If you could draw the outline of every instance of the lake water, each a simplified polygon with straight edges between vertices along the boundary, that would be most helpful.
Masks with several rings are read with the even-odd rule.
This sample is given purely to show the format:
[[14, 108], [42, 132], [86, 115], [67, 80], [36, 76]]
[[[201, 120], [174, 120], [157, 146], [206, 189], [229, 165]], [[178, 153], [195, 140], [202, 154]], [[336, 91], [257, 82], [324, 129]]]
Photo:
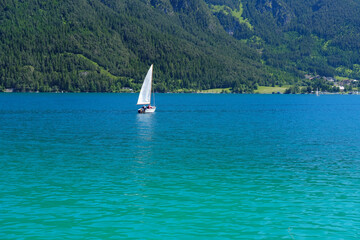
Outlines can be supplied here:
[[252, 95], [156, 94], [157, 112], [153, 114], [137, 114], [137, 94], [0, 94], [0, 239], [248, 239], [360, 239], [360, 96], [323, 95], [319, 97], [312, 95]]

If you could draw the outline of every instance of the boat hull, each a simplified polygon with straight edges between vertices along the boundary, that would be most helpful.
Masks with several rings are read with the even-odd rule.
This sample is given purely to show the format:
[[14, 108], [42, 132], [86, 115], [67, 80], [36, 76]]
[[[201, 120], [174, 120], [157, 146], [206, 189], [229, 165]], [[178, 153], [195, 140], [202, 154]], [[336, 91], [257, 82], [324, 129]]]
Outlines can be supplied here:
[[142, 108], [138, 109], [138, 113], [151, 113], [155, 112], [156, 108], [157, 107], [153, 107], [149, 108], [144, 108], [146, 109]]
[[145, 111], [145, 113], [151, 113], [155, 112], [156, 108], [157, 107], [153, 107], [151, 108], [147, 108]]

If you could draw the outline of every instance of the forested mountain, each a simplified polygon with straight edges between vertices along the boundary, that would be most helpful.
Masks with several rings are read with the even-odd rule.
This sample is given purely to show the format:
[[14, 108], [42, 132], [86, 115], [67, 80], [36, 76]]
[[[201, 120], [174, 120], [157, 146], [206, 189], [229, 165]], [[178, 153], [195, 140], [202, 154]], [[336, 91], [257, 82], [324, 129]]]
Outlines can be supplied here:
[[24, 91], [118, 91], [125, 87], [138, 89], [149, 66], [154, 62], [155, 70], [155, 90], [162, 91], [182, 88], [189, 89], [203, 89], [236, 85], [248, 90], [256, 79], [265, 80], [268, 73], [264, 70], [258, 53], [246, 45], [227, 35], [219, 23], [202, 0], [173, 1], [107, 0], [64, 0], [60, 1], [54, 0], [7, 0], [0, 3], [0, 37], [0, 85], [4, 88], [13, 88]]
[[[234, 37], [244, 41], [261, 51], [262, 59], [267, 65], [300, 75], [304, 73], [319, 74], [325, 76], [339, 75], [345, 77], [360, 78], [360, 56], [359, 52], [360, 44], [360, 0], [309, 0], [305, 1], [291, 0], [205, 0], [226, 30], [232, 32]], [[241, 18], [237, 14], [241, 11]]]
[[259, 85], [274, 85], [291, 84], [301, 81], [307, 73], [328, 76], [360, 77], [359, 52], [360, 4], [358, 0], [311, 0], [305, 1], [289, 0], [79, 0], [0, 0], [0, 89], [13, 88], [18, 91], [90, 91], [115, 92], [130, 88], [138, 90], [149, 66], [154, 63], [155, 90], [160, 91], [173, 91], [177, 89], [202, 89], [230, 87], [236, 92], [250, 92]]

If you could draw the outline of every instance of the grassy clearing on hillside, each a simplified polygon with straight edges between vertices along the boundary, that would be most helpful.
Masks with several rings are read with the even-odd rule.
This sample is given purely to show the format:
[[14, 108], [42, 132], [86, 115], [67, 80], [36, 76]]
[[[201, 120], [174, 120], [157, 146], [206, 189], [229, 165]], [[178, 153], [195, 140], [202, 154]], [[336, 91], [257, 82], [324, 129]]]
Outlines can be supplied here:
[[226, 15], [228, 15], [231, 10], [231, 8], [227, 6], [223, 5], [213, 5], [211, 4], [210, 6], [212, 11], [215, 12], [221, 12], [221, 11]]
[[199, 93], [229, 93], [231, 92], [230, 88], [217, 88], [215, 89], [211, 89], [199, 91]]
[[335, 79], [339, 81], [347, 80], [350, 78], [347, 77], [335, 76]]
[[239, 4], [239, 11], [235, 10], [232, 10], [231, 12], [232, 16], [238, 19], [240, 23], [243, 23], [247, 25], [249, 29], [253, 30], [253, 26], [250, 24], [249, 20], [243, 17], [242, 18], [243, 11], [243, 7], [241, 1]]
[[97, 63], [89, 59], [83, 55], [81, 54], [77, 54], [75, 55], [86, 60], [95, 66], [100, 69], [100, 74], [102, 74], [113, 79], [117, 79], [118, 77], [112, 74], [107, 70], [105, 69]]
[[289, 86], [285, 85], [287, 86], [278, 87], [280, 86], [271, 87], [263, 86], [259, 86], [257, 90], [253, 91], [256, 93], [265, 94], [272, 94], [273, 92], [278, 93], [276, 92], [284, 93], [287, 88], [289, 88]]
[[243, 23], [247, 25], [249, 29], [253, 30], [253, 26], [250, 24], [249, 20], [243, 17], [242, 18], [243, 11], [243, 7], [241, 1], [239, 4], [239, 10], [235, 9], [236, 10], [231, 9], [229, 6], [223, 5], [210, 5], [211, 10], [214, 12], [222, 12], [226, 15], [231, 14], [234, 18], [238, 19], [239, 23]]

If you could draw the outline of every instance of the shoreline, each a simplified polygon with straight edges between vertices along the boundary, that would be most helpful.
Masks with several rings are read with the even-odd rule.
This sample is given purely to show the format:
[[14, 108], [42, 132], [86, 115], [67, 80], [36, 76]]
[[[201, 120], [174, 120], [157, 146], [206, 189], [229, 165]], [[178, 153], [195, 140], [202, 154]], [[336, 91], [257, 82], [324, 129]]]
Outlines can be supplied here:
[[[182, 92], [178, 91], [180, 92], [166, 92], [162, 93], [158, 92], [154, 92], [157, 94], [210, 94], [229, 94], [250, 95], [316, 95], [316, 93], [279, 93], [281, 92], [275, 93], [258, 93], [260, 92], [252, 93], [245, 93], [223, 92], [206, 92], [202, 91], [192, 92], [188, 92], [186, 91]], [[36, 92], [30, 91], [26, 92], [16, 91], [2, 91], [0, 94], [19, 94], [23, 93], [38, 94], [50, 93], [55, 94], [73, 94], [71, 93], [78, 94], [97, 94], [101, 93], [106, 94], [137, 94], [140, 92], [68, 92], [64, 91], [60, 92]], [[359, 95], [359, 92], [355, 91], [351, 91], [353, 92], [337, 92], [339, 93], [323, 92], [318, 95]]]

